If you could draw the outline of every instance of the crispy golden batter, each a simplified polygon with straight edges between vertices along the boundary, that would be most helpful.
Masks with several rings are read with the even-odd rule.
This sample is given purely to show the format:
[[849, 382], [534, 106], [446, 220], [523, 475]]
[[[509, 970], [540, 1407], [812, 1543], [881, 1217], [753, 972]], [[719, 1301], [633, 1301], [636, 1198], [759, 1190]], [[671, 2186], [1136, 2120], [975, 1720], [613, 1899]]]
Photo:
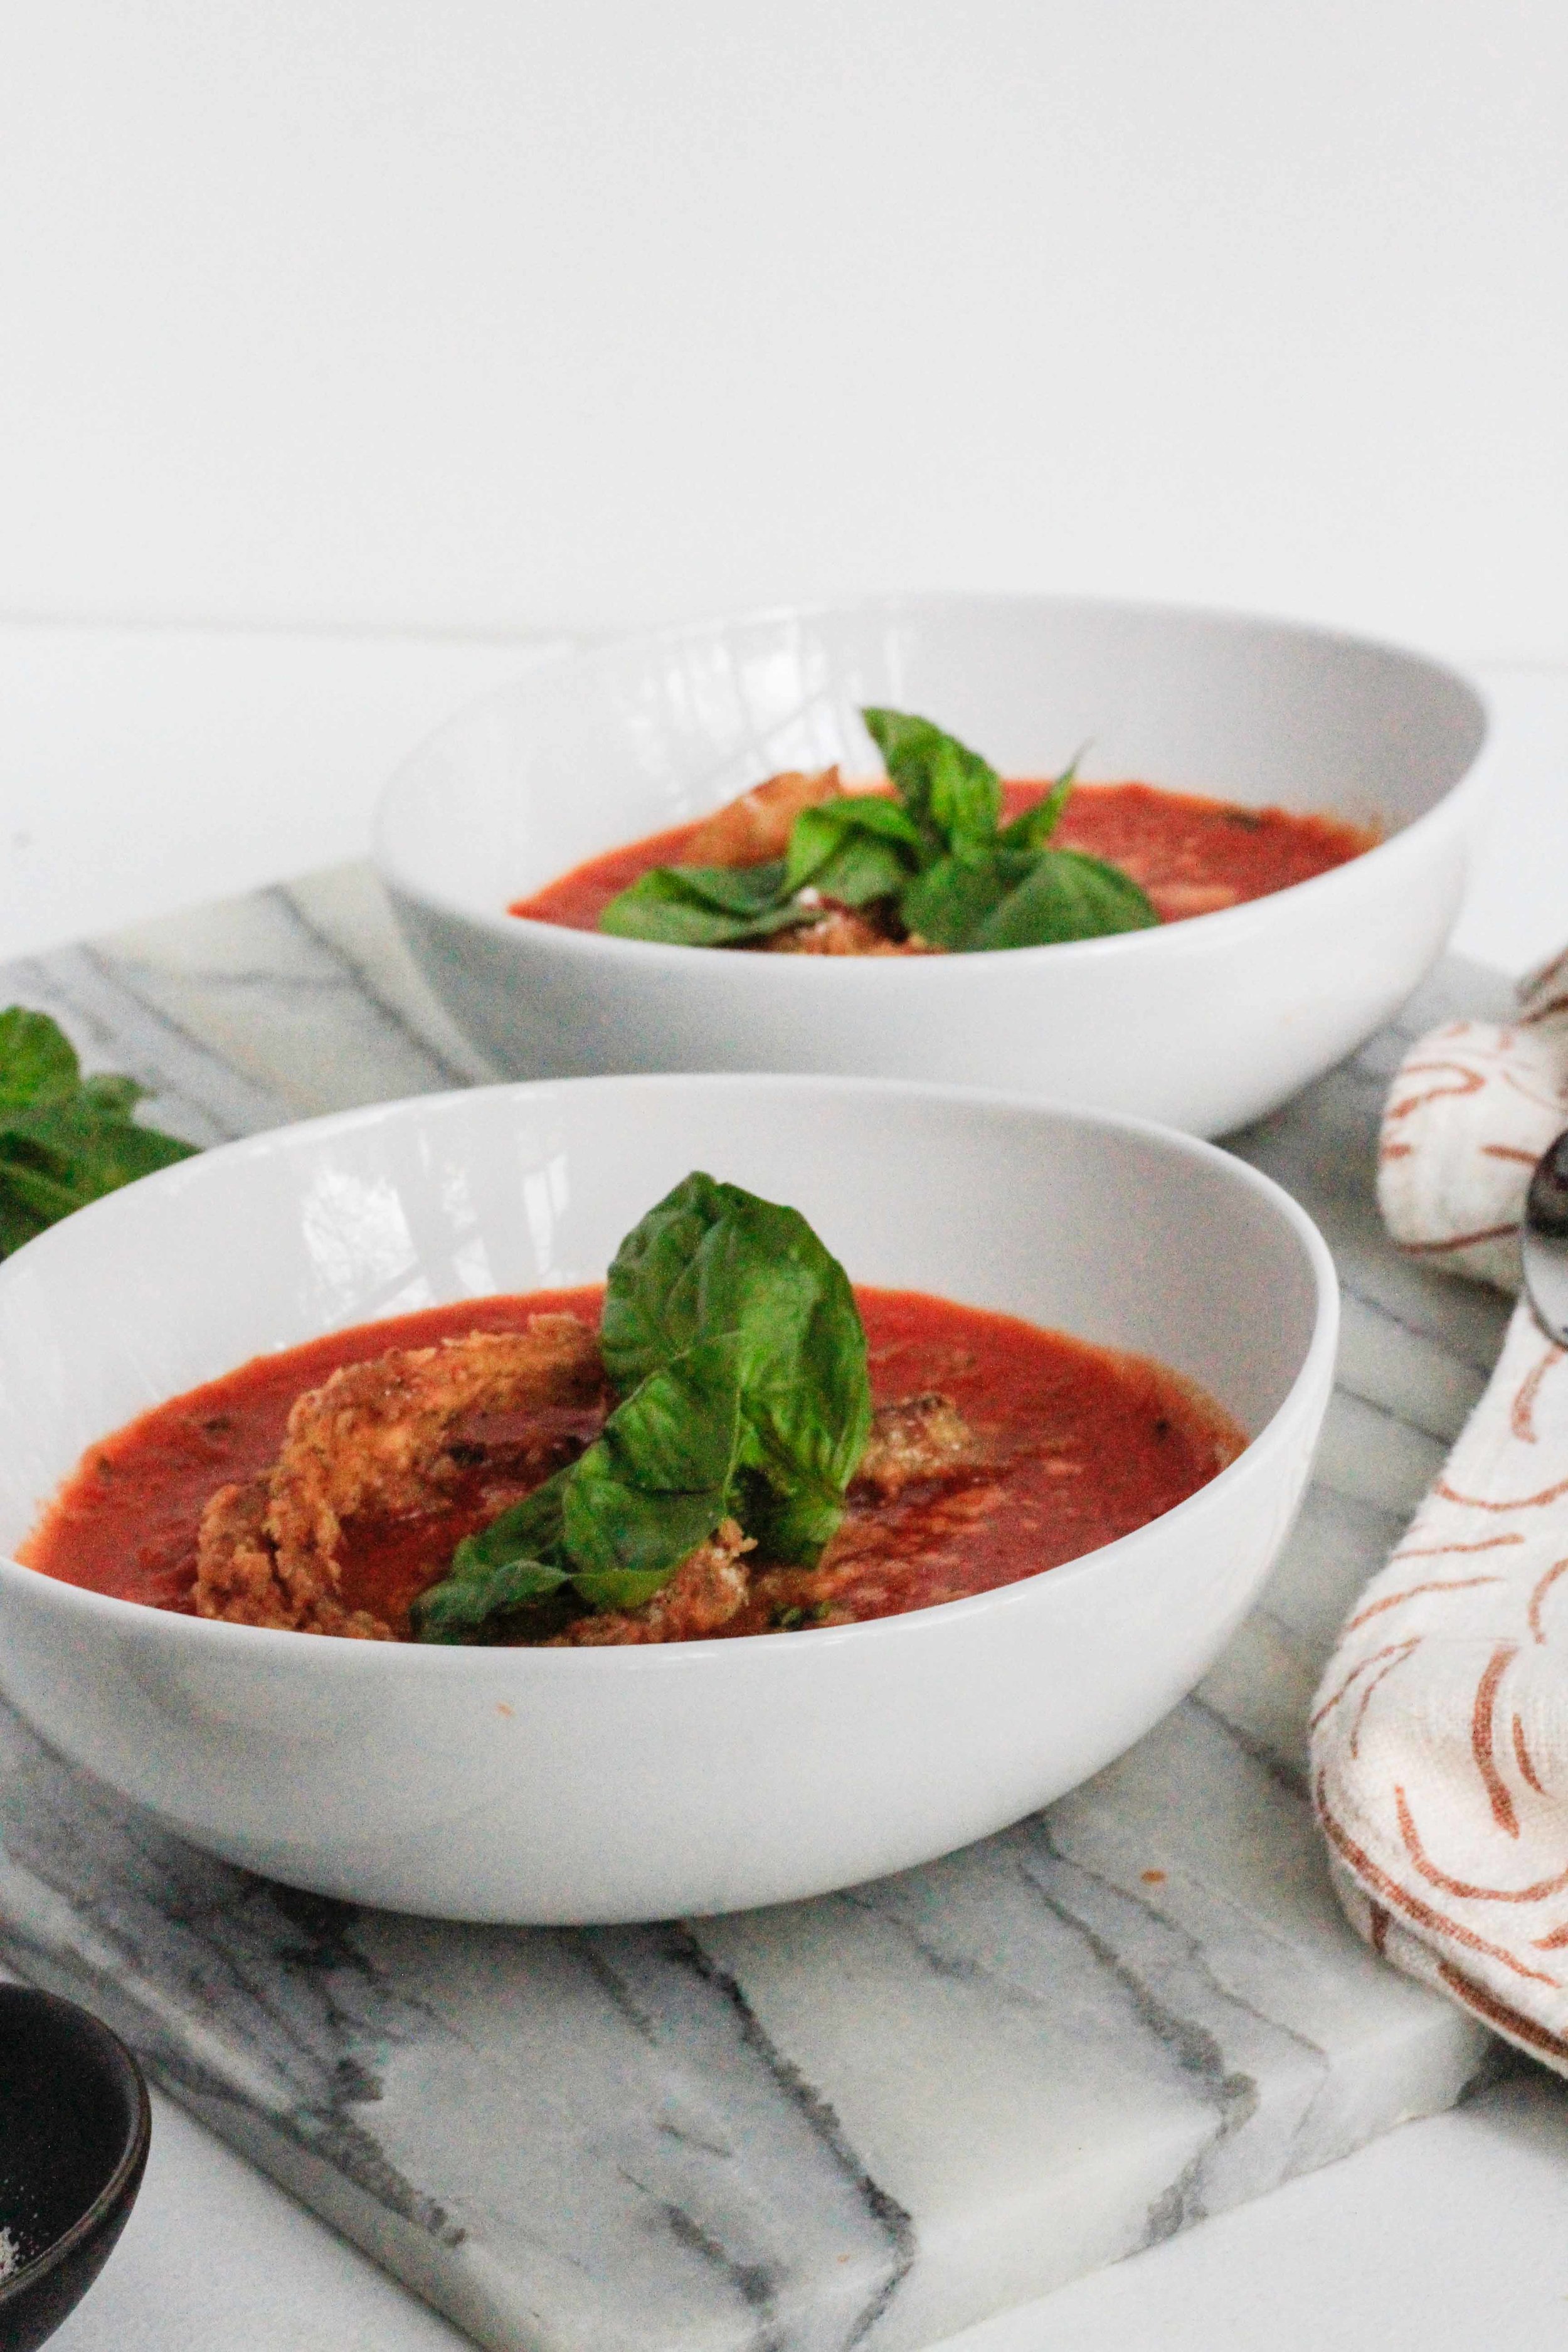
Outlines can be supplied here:
[[474, 1333], [429, 1349], [397, 1351], [342, 1369], [294, 1402], [278, 1463], [255, 1479], [218, 1490], [203, 1511], [195, 1601], [201, 1615], [239, 1622], [372, 1638], [391, 1638], [388, 1627], [364, 1612], [345, 1612], [337, 1598], [342, 1522], [368, 1510], [394, 1515], [436, 1505], [454, 1473], [448, 1445], [465, 1416], [595, 1403], [603, 1391], [603, 1369], [595, 1335], [571, 1315], [542, 1315], [519, 1333]]
[[546, 1406], [592, 1403], [602, 1391], [603, 1370], [595, 1336], [573, 1316], [535, 1316], [522, 1333], [473, 1333], [430, 1349], [399, 1351], [337, 1371], [321, 1388], [298, 1398], [290, 1412], [283, 1448], [273, 1472], [268, 1526], [284, 1559], [336, 1553], [342, 1520], [368, 1509], [392, 1514], [426, 1507], [439, 1502], [453, 1426], [468, 1414], [517, 1412]]
[[[742, 1612], [752, 1595], [752, 1572], [745, 1556], [756, 1549], [735, 1521], [726, 1519], [710, 1540], [691, 1554], [663, 1590], [637, 1610], [585, 1615], [555, 1637], [552, 1646], [640, 1644], [697, 1639], [717, 1633]], [[952, 1478], [984, 1463], [984, 1449], [948, 1397], [930, 1391], [879, 1408], [856, 1479], [887, 1501], [911, 1484]], [[816, 1622], [831, 1622], [833, 1585], [856, 1573], [857, 1559], [837, 1560], [846, 1538], [841, 1533], [816, 1572], [762, 1570], [757, 1589], [787, 1591], [790, 1599], [821, 1600], [823, 1608]], [[994, 1507], [1001, 1490], [987, 1486], [982, 1496], [953, 1497], [954, 1513], [966, 1521]]]
[[603, 1612], [574, 1622], [548, 1646], [630, 1645], [698, 1639], [716, 1632], [741, 1612], [750, 1595], [751, 1577], [745, 1557], [755, 1546], [732, 1518], [722, 1521], [712, 1538], [689, 1554], [666, 1586], [641, 1607], [625, 1612]]
[[978, 1439], [948, 1397], [933, 1391], [904, 1399], [880, 1408], [874, 1413], [871, 1433], [856, 1474], [856, 1484], [870, 1486], [884, 1501], [897, 1496], [905, 1486], [918, 1481], [944, 1478], [982, 1465], [986, 1456]]
[[313, 1571], [284, 1575], [267, 1526], [272, 1475], [265, 1472], [247, 1481], [218, 1489], [204, 1510], [199, 1538], [196, 1601], [199, 1613], [237, 1623], [309, 1631], [353, 1638], [391, 1640], [391, 1630], [368, 1612], [347, 1612]]
[[[473, 1417], [586, 1410], [605, 1402], [604, 1370], [595, 1334], [571, 1316], [544, 1315], [518, 1333], [475, 1333], [426, 1349], [396, 1351], [342, 1369], [293, 1402], [278, 1461], [268, 1471], [217, 1490], [205, 1507], [199, 1531], [195, 1605], [201, 1615], [231, 1622], [363, 1639], [395, 1639], [390, 1627], [371, 1612], [347, 1610], [339, 1595], [343, 1525], [364, 1513], [395, 1516], [439, 1507], [457, 1475], [452, 1447]], [[728, 1518], [682, 1562], [665, 1588], [639, 1608], [586, 1613], [554, 1637], [552, 1646], [634, 1645], [700, 1639], [721, 1631], [742, 1612], [752, 1596], [754, 1541]], [[887, 1501], [912, 1483], [949, 1478], [983, 1463], [984, 1451], [949, 1398], [931, 1391], [879, 1409], [856, 1480]]]
[[1175, 881], [1142, 885], [1162, 922], [1170, 922], [1226, 909], [1240, 902], [1240, 890], [1221, 882]]
[[865, 915], [848, 908], [828, 908], [816, 921], [772, 934], [757, 944], [765, 952], [829, 956], [902, 956], [929, 954], [935, 951], [918, 940], [893, 940]]
[[761, 1570], [753, 1576], [751, 1618], [770, 1630], [787, 1631], [854, 1622], [899, 1611], [912, 1575], [923, 1585], [922, 1607], [965, 1595], [963, 1580], [944, 1586], [931, 1574], [974, 1527], [1004, 1508], [1005, 1486], [990, 1479], [950, 1484], [940, 1478], [925, 1481], [926, 1495], [889, 1515], [877, 1509], [847, 1517], [814, 1570]]
[[681, 863], [692, 866], [744, 866], [784, 856], [795, 819], [804, 809], [840, 796], [843, 790], [837, 766], [812, 774], [791, 771], [777, 774], [721, 807], [696, 829], [682, 849]]

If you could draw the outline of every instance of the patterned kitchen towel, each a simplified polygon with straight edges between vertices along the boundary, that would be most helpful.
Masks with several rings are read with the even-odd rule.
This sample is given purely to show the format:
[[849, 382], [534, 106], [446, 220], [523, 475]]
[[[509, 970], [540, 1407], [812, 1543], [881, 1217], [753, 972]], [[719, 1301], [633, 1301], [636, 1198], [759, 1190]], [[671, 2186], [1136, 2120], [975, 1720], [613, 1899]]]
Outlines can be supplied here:
[[[1405, 1538], [1349, 1617], [1315, 1702], [1311, 1731], [1312, 1788], [1337, 1890], [1353, 1926], [1394, 1963], [1447, 1993], [1510, 2041], [1568, 2074], [1568, 1356], [1546, 1339], [1521, 1300], [1490, 1382]], [[1507, 1025], [1458, 1021], [1421, 1039], [1400, 1067], [1384, 1118], [1378, 1200], [1402, 1248], [1511, 1292], [1521, 1286], [1518, 1235], [1531, 1167], [1568, 1120], [1568, 952], [1521, 989], [1520, 1018]]]
[[1566, 950], [1521, 986], [1519, 1018], [1508, 1024], [1459, 1020], [1427, 1034], [1408, 1053], [1395, 1078], [1384, 1116], [1377, 1181], [1379, 1206], [1393, 1238], [1405, 1251], [1513, 1294], [1521, 1286], [1518, 1236], [1530, 1171], [1568, 1119], [1568, 954]]

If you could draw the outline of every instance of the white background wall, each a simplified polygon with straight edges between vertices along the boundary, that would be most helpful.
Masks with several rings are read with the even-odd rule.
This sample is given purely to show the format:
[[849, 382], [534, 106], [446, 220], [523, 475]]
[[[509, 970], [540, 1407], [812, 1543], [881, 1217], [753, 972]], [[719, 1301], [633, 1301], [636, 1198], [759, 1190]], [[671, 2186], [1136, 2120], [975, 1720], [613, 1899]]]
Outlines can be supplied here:
[[525, 630], [624, 621], [876, 585], [1043, 586], [1179, 596], [1329, 617], [1469, 653], [1568, 658], [1568, 10], [1560, 0], [7, 0], [0, 31], [0, 613]]

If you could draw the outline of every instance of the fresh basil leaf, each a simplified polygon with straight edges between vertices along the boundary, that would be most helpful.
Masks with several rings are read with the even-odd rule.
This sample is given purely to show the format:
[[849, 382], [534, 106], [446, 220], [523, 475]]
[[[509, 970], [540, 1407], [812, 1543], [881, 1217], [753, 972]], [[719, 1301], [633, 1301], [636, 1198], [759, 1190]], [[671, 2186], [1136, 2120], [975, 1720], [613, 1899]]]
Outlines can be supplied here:
[[869, 1432], [870, 1399], [863, 1328], [846, 1274], [800, 1213], [696, 1172], [655, 1207], [623, 1244], [608, 1277], [600, 1345], [616, 1388], [647, 1376], [703, 1333], [733, 1332], [741, 1347], [743, 1502], [731, 1491], [730, 1506], [774, 1558], [813, 1561], [842, 1516], [842, 1496]]
[[810, 884], [824, 897], [855, 907], [894, 894], [919, 863], [922, 835], [903, 809], [893, 801], [876, 793], [846, 795], [805, 810], [796, 817], [789, 838], [784, 887], [791, 894]]
[[737, 1334], [728, 1333], [699, 1340], [645, 1380], [608, 1422], [599, 1441], [582, 1456], [564, 1496], [564, 1538], [576, 1589], [595, 1607], [636, 1607], [653, 1596], [691, 1551], [709, 1538], [732, 1507], [743, 1435], [742, 1348]]
[[702, 1328], [706, 1304], [698, 1261], [704, 1243], [731, 1212], [733, 1189], [700, 1171], [693, 1171], [648, 1211], [624, 1238], [607, 1274], [599, 1343], [608, 1377], [619, 1395], [627, 1395], [646, 1378], [694, 1343]]
[[78, 1099], [95, 1111], [126, 1118], [138, 1102], [144, 1098], [146, 1089], [128, 1076], [100, 1072], [82, 1080]]
[[731, 945], [811, 919], [814, 910], [791, 906], [785, 887], [784, 860], [773, 860], [760, 866], [733, 867], [658, 867], [649, 870], [610, 902], [600, 914], [598, 929], [612, 935], [668, 944], [711, 947]]
[[16, 1005], [0, 1012], [0, 1105], [23, 1105], [70, 1096], [80, 1084], [79, 1064], [75, 1050], [57, 1024], [47, 1015]]
[[1079, 851], [1046, 849], [1039, 854], [1029, 872], [978, 926], [968, 943], [976, 951], [1058, 943], [1115, 934], [1157, 926], [1159, 919], [1144, 892], [1120, 868]]
[[779, 1302], [777, 1293], [795, 1244], [822, 1249], [807, 1224], [793, 1211], [775, 1208], [743, 1191], [695, 1171], [649, 1212], [625, 1239], [608, 1273], [600, 1345], [611, 1381], [623, 1395], [703, 1338], [762, 1323]]
[[934, 864], [904, 888], [900, 900], [900, 915], [908, 930], [931, 946], [955, 952], [969, 948], [981, 925], [996, 910], [1033, 864], [1028, 853], [993, 851], [967, 857], [951, 854]]
[[528, 1557], [521, 1557], [463, 1577], [455, 1573], [416, 1600], [410, 1612], [411, 1623], [419, 1641], [434, 1643], [462, 1643], [475, 1639], [489, 1625], [513, 1615], [532, 1603], [559, 1591], [569, 1580], [564, 1570]]
[[843, 1516], [843, 1494], [869, 1434], [871, 1408], [865, 1335], [847, 1275], [798, 1212], [740, 1192], [729, 1218], [705, 1246], [710, 1262], [705, 1286], [719, 1314], [730, 1313], [742, 1343], [742, 1456], [746, 1503], [735, 1513], [773, 1559], [812, 1566]]
[[1003, 803], [1001, 782], [995, 771], [980, 756], [950, 736], [942, 735], [937, 744], [931, 770], [931, 808], [937, 828], [955, 848], [966, 843], [986, 843], [994, 837]]
[[813, 886], [821, 898], [858, 909], [894, 896], [910, 871], [908, 864], [890, 844], [858, 834], [847, 835], [838, 851], [820, 868]]
[[771, 1559], [813, 1567], [843, 1518], [845, 1488], [864, 1451], [871, 1423], [863, 1332], [826, 1302], [797, 1330], [795, 1347], [753, 1368], [753, 1379], [745, 1391], [742, 1481], [731, 1509]]
[[469, 1639], [494, 1618], [567, 1581], [595, 1607], [639, 1606], [731, 1515], [779, 1561], [813, 1563], [842, 1517], [844, 1490], [863, 1453], [872, 1413], [865, 1338], [847, 1277], [801, 1215], [697, 1171], [683, 1181], [628, 1234], [609, 1273], [600, 1340], [608, 1373], [623, 1401], [580, 1461], [458, 1548], [448, 1580], [424, 1596], [414, 1615], [422, 1640]]
[[425, 1642], [461, 1642], [471, 1638], [487, 1625], [560, 1590], [570, 1579], [560, 1558], [564, 1488], [573, 1470], [562, 1470], [456, 1548], [448, 1578], [416, 1599], [410, 1612], [416, 1637]]
[[626, 1238], [608, 1274], [600, 1344], [611, 1381], [623, 1394], [706, 1335], [733, 1331], [742, 1344], [742, 1376], [753, 1432], [747, 1463], [781, 1485], [795, 1472], [842, 1492], [864, 1448], [871, 1412], [864, 1333], [847, 1275], [800, 1213], [695, 1171], [654, 1207]]
[[17, 1169], [0, 1158], [0, 1257], [7, 1256], [56, 1222], [83, 1203], [40, 1171], [24, 1166]]
[[0, 1016], [0, 1255], [8, 1255], [59, 1219], [132, 1181], [190, 1156], [194, 1147], [133, 1121], [128, 1114], [143, 1091], [130, 1079], [104, 1075], [80, 1081], [74, 1052], [51, 1020], [14, 1008]]
[[15, 1109], [0, 1108], [0, 1164], [21, 1173], [31, 1167], [49, 1175], [70, 1197], [70, 1207], [79, 1207], [140, 1177], [190, 1156], [194, 1148], [157, 1130], [142, 1127], [119, 1111], [101, 1109], [85, 1093], [73, 1099], [47, 1101]]
[[786, 858], [744, 868], [659, 868], [643, 876], [603, 911], [601, 929], [622, 936], [710, 948], [742, 945], [814, 920], [822, 898], [858, 908], [891, 898], [908, 931], [931, 947], [946, 951], [973, 951], [1063, 941], [1150, 927], [1158, 920], [1143, 892], [1121, 869], [1080, 853], [1048, 849], [1076, 779], [1076, 760], [1037, 805], [1002, 826], [1003, 788], [995, 771], [978, 754], [923, 717], [887, 708], [868, 706], [861, 714], [883, 757], [897, 796], [849, 793], [802, 812], [792, 827]]
[[994, 839], [1002, 805], [1002, 787], [995, 771], [979, 755], [926, 719], [882, 707], [864, 709], [861, 715], [879, 751], [903, 805], [931, 847], [952, 851], [965, 845], [985, 845]]
[[998, 838], [1007, 847], [1035, 852], [1045, 847], [1056, 830], [1076, 781], [1076, 760], [1037, 804], [1025, 811], [1001, 830]]
[[687, 892], [720, 911], [745, 918], [768, 911], [786, 895], [784, 860], [775, 859], [751, 866], [688, 866], [660, 869], [678, 880]]

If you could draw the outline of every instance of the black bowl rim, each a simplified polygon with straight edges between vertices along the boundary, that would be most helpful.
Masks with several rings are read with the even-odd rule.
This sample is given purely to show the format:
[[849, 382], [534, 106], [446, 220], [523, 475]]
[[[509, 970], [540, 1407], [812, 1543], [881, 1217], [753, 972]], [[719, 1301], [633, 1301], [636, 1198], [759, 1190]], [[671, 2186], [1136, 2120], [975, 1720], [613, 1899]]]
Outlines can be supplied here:
[[137, 2061], [121, 2038], [91, 2011], [66, 1998], [32, 1986], [0, 1983], [0, 2005], [16, 2001], [57, 2013], [75, 2030], [91, 2038], [133, 2094], [133, 2116], [126, 2145], [107, 2182], [82, 2214], [68, 2228], [0, 2284], [0, 2316], [36, 2286], [40, 2278], [67, 2260], [108, 2217], [146, 2159], [151, 2136], [151, 2106], [146, 2083]]

